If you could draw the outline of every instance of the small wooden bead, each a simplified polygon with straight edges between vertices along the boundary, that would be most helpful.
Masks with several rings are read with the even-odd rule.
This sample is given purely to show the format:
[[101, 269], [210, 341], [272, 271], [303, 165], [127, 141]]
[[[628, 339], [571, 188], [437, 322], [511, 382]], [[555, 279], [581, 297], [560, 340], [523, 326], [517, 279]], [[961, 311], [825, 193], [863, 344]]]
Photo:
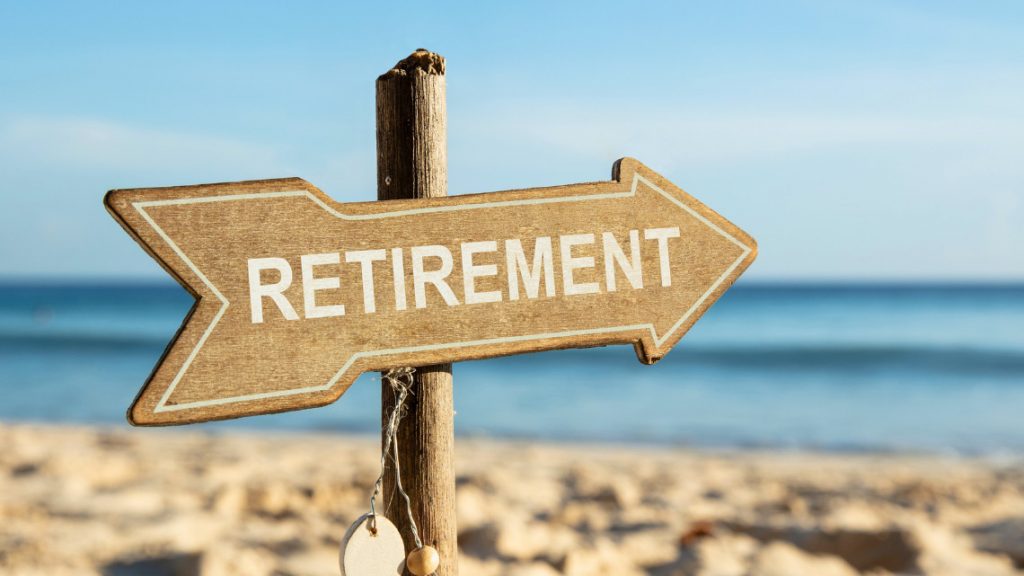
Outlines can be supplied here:
[[428, 576], [436, 571], [440, 564], [440, 560], [439, 553], [432, 546], [424, 546], [410, 552], [406, 560], [406, 567], [414, 576]]

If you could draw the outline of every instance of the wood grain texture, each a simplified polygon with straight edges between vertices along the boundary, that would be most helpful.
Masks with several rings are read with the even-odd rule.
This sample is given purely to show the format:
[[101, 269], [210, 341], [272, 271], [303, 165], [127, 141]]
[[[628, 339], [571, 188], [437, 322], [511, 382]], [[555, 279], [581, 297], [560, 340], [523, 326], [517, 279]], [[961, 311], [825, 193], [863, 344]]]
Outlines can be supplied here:
[[[335, 401], [362, 372], [400, 366], [422, 366], [550, 349], [633, 343], [640, 361], [651, 364], [664, 356], [756, 257], [756, 245], [748, 235], [637, 160], [617, 161], [610, 181], [451, 197], [338, 204], [303, 179], [291, 179], [109, 192], [106, 208], [159, 263], [197, 298], [197, 302], [132, 407], [129, 420], [140, 425], [179, 424], [320, 406]], [[518, 279], [519, 297], [514, 299], [506, 261], [508, 241], [520, 242], [528, 258], [541, 238], [550, 239], [553, 281], [540, 283], [532, 297]], [[411, 250], [428, 244], [448, 251], [455, 265], [446, 280], [457, 302], [449, 306], [435, 286], [421, 285], [424, 307], [417, 307]], [[278, 257], [293, 281], [280, 295], [295, 311], [290, 320], [270, 297], [252, 301], [247, 261]], [[332, 253], [340, 263], [314, 267], [315, 279], [338, 279], [337, 287], [316, 291], [315, 305], [345, 305], [345, 315], [313, 318], [304, 298], [303, 257]], [[499, 301], [467, 303], [461, 246], [493, 240], [498, 251], [476, 254], [474, 262], [496, 266], [496, 274], [476, 277], [476, 290], [494, 292]], [[602, 235], [609, 234], [627, 255], [634, 244], [639, 249], [641, 287], [634, 287], [602, 246]], [[589, 258], [589, 265], [571, 271], [576, 283], [591, 286], [595, 292], [568, 294], [561, 240], [593, 234], [592, 243], [570, 246], [571, 258]], [[380, 249], [387, 259], [374, 263], [370, 280], [363, 281], [360, 263], [345, 262], [352, 252]], [[644, 238], [645, 230], [678, 229], [680, 236], [667, 240], [667, 261], [662, 261], [658, 241]], [[363, 291], [369, 283], [376, 287], [376, 310], [367, 311]], [[279, 271], [266, 270], [257, 283], [276, 283]], [[609, 262], [617, 285], [612, 291], [606, 271]], [[404, 271], [395, 272], [393, 264], [401, 262]]]
[[[436, 198], [447, 196], [446, 95], [444, 57], [419, 49], [377, 80], [377, 155], [379, 200]], [[455, 511], [453, 379], [451, 363], [419, 367], [413, 376], [414, 382], [405, 417], [397, 438], [403, 485], [408, 492], [422, 541], [439, 551], [441, 562], [436, 574], [440, 576], [456, 576], [458, 571], [457, 523]], [[415, 548], [404, 504], [395, 489], [394, 472], [390, 467], [385, 473], [384, 496], [386, 514], [399, 527], [409, 551]], [[382, 423], [395, 405], [395, 394], [387, 383], [382, 383]]]

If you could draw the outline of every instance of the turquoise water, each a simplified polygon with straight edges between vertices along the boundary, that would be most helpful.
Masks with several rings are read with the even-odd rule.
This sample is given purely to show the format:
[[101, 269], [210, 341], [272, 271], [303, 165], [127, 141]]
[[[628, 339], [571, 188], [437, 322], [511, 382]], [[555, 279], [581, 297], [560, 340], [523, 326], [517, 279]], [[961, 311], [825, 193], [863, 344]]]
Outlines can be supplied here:
[[[656, 366], [640, 365], [629, 346], [555, 352], [456, 364], [456, 431], [464, 435], [661, 443], [722, 447], [803, 448], [833, 450], [903, 450], [972, 453], [1024, 453], [1024, 286], [740, 285], [725, 295], [672, 353]], [[46, 285], [0, 284], [0, 419], [123, 424], [125, 411], [192, 303], [191, 297], [176, 285]], [[207, 428], [308, 429], [371, 432], [378, 426], [379, 382], [365, 374], [337, 403], [324, 408], [203, 425]]]

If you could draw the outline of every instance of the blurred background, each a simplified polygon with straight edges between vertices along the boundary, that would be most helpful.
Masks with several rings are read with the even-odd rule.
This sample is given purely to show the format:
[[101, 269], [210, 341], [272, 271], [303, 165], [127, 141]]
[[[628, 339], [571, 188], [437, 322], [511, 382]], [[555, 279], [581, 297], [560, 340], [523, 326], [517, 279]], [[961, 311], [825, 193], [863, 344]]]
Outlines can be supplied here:
[[[342, 202], [375, 199], [374, 79], [421, 45], [448, 59], [449, 169], [451, 195], [605, 179], [617, 157], [635, 156], [752, 234], [761, 246], [759, 260], [664, 361], [650, 368], [637, 363], [630, 347], [558, 352], [460, 364], [455, 367], [458, 434], [717, 447], [1019, 454], [1024, 450], [1024, 67], [1023, 5], [1013, 2], [788, 1], [715, 3], [441, 4], [187, 2], [138, 4], [37, 2], [0, 5], [0, 420], [125, 425], [124, 413], [193, 302], [106, 214], [100, 200], [107, 189], [300, 176]], [[377, 433], [379, 385], [367, 374], [338, 402], [327, 408], [202, 426], [207, 429], [316, 430]]]

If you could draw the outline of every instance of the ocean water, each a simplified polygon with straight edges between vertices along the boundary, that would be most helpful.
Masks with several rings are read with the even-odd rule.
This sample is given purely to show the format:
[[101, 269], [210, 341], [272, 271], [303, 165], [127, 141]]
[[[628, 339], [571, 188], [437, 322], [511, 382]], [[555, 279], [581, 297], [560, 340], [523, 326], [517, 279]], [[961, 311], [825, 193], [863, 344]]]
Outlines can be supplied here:
[[[458, 434], [526, 438], [653, 443], [713, 447], [1024, 454], [1024, 286], [740, 285], [725, 295], [669, 356], [653, 367], [638, 363], [630, 346], [552, 352], [456, 364], [456, 427]], [[0, 420], [124, 424], [124, 413], [193, 302], [178, 285], [50, 285], [0, 284]], [[322, 408], [201, 425], [204, 429], [327, 430], [374, 433], [379, 419], [379, 378], [366, 373], [336, 404]]]

